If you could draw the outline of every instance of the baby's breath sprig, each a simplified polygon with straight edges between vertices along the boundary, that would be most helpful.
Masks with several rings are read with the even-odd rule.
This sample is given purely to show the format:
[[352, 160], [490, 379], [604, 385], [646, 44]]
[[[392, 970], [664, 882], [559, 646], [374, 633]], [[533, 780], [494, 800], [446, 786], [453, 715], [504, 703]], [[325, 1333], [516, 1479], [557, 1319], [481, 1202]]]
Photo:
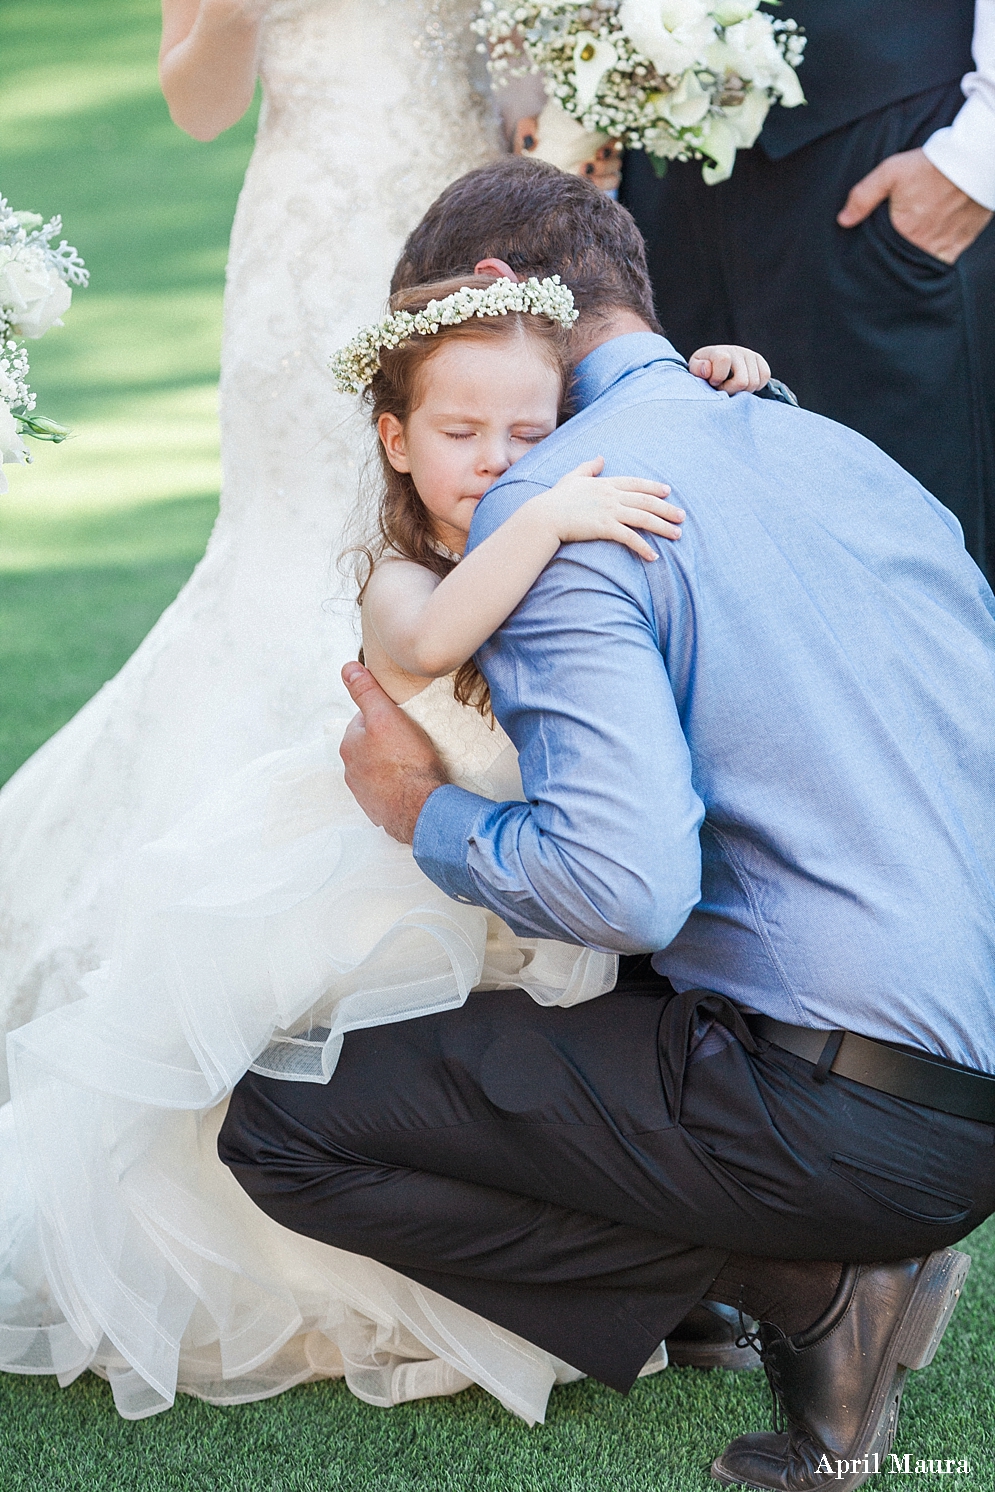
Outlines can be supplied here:
[[441, 300], [433, 300], [420, 312], [398, 311], [365, 328], [331, 359], [331, 369], [339, 392], [359, 394], [370, 384], [380, 368], [380, 351], [385, 348], [393, 348], [415, 336], [435, 335], [441, 327], [459, 324], [477, 317], [494, 317], [516, 312], [544, 316], [569, 329], [577, 317], [573, 295], [557, 276], [540, 280], [534, 277], [524, 282], [501, 278], [484, 288], [464, 287]]
[[8, 490], [3, 466], [30, 462], [30, 455], [21, 438], [25, 435], [57, 444], [70, 434], [63, 425], [36, 412], [36, 398], [30, 387], [28, 354], [21, 344], [24, 339], [38, 339], [53, 326], [62, 326], [61, 318], [72, 302], [72, 287], [86, 287], [90, 275], [76, 249], [64, 240], [54, 243], [62, 231], [62, 220], [57, 215], [45, 222], [40, 214], [28, 211], [14, 211], [7, 200], [0, 195], [0, 494]]

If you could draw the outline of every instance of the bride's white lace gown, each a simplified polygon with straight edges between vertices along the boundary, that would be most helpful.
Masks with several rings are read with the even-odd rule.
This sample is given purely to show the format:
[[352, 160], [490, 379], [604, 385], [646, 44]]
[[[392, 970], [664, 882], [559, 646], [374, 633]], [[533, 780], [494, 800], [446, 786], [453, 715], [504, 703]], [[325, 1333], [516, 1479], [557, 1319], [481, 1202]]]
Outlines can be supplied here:
[[[223, 501], [207, 555], [187, 587], [122, 672], [14, 777], [0, 798], [0, 1013], [8, 1031], [14, 1100], [0, 1112], [0, 1367], [72, 1379], [89, 1366], [108, 1377], [120, 1412], [135, 1419], [166, 1409], [179, 1389], [225, 1404], [265, 1396], [312, 1377], [344, 1375], [354, 1393], [382, 1405], [480, 1383], [525, 1419], [540, 1419], [551, 1383], [575, 1374], [537, 1349], [383, 1267], [287, 1233], [253, 1205], [216, 1158], [224, 1095], [249, 1065], [320, 1081], [331, 1071], [344, 1030], [457, 1004], [475, 982], [526, 984], [540, 1001], [587, 998], [612, 981], [611, 962], [564, 946], [523, 944], [481, 911], [452, 903], [420, 874], [409, 853], [364, 820], [344, 787], [336, 747], [349, 707], [337, 671], [355, 651], [354, 604], [334, 570], [345, 518], [353, 506], [366, 433], [354, 402], [334, 394], [326, 358], [378, 312], [402, 238], [445, 182], [493, 154], [497, 137], [477, 84], [467, 0], [275, 0], [261, 43], [266, 103], [232, 238], [222, 375]], [[410, 704], [466, 785], [502, 798], [517, 791], [514, 753], [439, 682]]]
[[[83, 980], [82, 998], [36, 1019], [8, 1038], [12, 1099], [0, 1116], [0, 1368], [57, 1374], [65, 1384], [89, 1366], [109, 1377], [119, 1411], [135, 1419], [168, 1407], [178, 1388], [223, 1404], [262, 1397], [309, 1378], [344, 1375], [353, 1392], [379, 1406], [480, 1384], [528, 1421], [541, 1418], [551, 1385], [579, 1375], [547, 1353], [382, 1266], [291, 1233], [259, 1211], [219, 1161], [215, 1148], [227, 1092], [248, 1067], [294, 1081], [331, 1081], [345, 1031], [455, 1007], [477, 987], [524, 986], [539, 1003], [578, 1004], [615, 984], [615, 958], [553, 941], [519, 939], [493, 915], [449, 899], [420, 872], [410, 852], [367, 821], [346, 788], [337, 752], [340, 724], [308, 743], [268, 754], [244, 769], [123, 866], [117, 931], [106, 964]], [[516, 753], [504, 733], [455, 701], [450, 680], [442, 679], [404, 706], [433, 738], [455, 782], [498, 800], [522, 796]]]
[[114, 909], [114, 864], [120, 854], [155, 837], [214, 785], [260, 754], [307, 738], [347, 703], [338, 670], [355, 653], [354, 604], [335, 568], [347, 515], [355, 503], [366, 432], [355, 401], [333, 391], [327, 358], [363, 324], [379, 316], [402, 239], [448, 181], [495, 155], [499, 139], [468, 24], [476, 7], [471, 0], [273, 0], [260, 42], [265, 107], [233, 230], [226, 297], [221, 392], [223, 483], [221, 513], [205, 557], [188, 585], [119, 675], [21, 769], [0, 795], [0, 1024], [6, 1031], [75, 997], [77, 979], [105, 956]]

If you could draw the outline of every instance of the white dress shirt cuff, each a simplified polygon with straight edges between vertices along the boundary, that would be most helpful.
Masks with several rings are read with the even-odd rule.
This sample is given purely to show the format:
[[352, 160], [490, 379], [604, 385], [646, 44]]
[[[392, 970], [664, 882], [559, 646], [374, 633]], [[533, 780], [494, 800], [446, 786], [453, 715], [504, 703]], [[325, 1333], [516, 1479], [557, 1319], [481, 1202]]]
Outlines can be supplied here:
[[970, 197], [989, 210], [995, 210], [995, 111], [980, 91], [969, 96], [952, 124], [935, 132], [925, 143], [924, 152], [933, 165]]

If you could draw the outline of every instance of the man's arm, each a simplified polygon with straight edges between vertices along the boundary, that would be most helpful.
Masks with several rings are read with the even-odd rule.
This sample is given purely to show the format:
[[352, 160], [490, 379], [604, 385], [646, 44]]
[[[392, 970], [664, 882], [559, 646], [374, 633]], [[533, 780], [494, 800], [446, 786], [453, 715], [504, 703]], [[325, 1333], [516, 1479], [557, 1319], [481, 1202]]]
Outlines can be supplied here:
[[977, 0], [973, 48], [976, 70], [966, 75], [962, 85], [967, 99], [951, 126], [936, 131], [922, 148], [889, 156], [853, 187], [837, 220], [846, 229], [862, 222], [886, 198], [893, 226], [904, 237], [942, 261], [952, 264], [990, 222], [995, 204], [995, 0]]
[[[495, 804], [450, 785], [431, 792], [417, 821], [413, 850], [422, 869], [450, 895], [495, 910], [522, 935], [560, 938], [621, 953], [661, 949], [674, 938], [700, 896], [699, 830], [704, 810], [692, 787], [690, 757], [658, 641], [657, 624], [643, 563], [622, 547], [599, 542], [562, 548], [512, 616], [478, 656], [492, 690], [495, 712], [518, 748], [527, 802]], [[510, 482], [488, 497], [474, 526], [473, 539], [480, 539], [541, 485]]]

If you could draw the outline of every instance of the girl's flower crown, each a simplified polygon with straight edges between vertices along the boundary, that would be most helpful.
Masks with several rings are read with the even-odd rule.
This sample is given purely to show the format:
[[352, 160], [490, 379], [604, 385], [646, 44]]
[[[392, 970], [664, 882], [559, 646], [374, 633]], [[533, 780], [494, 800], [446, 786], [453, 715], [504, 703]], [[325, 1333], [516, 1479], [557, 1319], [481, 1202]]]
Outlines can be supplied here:
[[522, 283], [502, 277], [484, 288], [464, 287], [441, 300], [431, 300], [424, 310], [414, 313], [403, 310], [392, 313], [379, 322], [365, 328], [331, 359], [331, 367], [338, 390], [344, 393], [360, 393], [370, 384], [380, 368], [379, 352], [383, 347], [392, 348], [415, 335], [433, 335], [443, 326], [452, 326], [477, 317], [493, 317], [516, 313], [528, 313], [549, 318], [568, 329], [577, 318], [573, 294], [557, 275], [541, 281], [534, 277]]

